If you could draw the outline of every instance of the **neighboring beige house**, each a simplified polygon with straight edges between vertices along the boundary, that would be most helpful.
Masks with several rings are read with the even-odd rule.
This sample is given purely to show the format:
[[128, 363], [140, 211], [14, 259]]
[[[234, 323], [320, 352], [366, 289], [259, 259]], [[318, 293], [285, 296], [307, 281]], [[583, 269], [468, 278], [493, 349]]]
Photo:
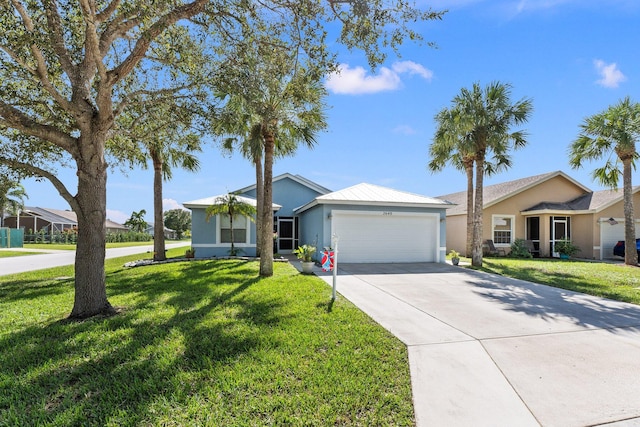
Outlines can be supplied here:
[[[483, 240], [492, 239], [497, 248], [509, 253], [511, 243], [517, 238], [531, 240], [541, 257], [559, 256], [553, 249], [554, 241], [568, 239], [581, 249], [577, 257], [600, 260], [614, 257], [612, 248], [618, 240], [624, 240], [623, 189], [598, 191], [594, 192], [561, 171], [557, 171], [484, 187]], [[464, 254], [466, 245], [466, 191], [437, 197], [458, 205], [446, 211], [446, 230], [447, 250], [454, 249]], [[636, 237], [640, 236], [640, 227], [638, 218], [640, 211], [640, 187], [634, 187], [634, 205], [636, 209]]]

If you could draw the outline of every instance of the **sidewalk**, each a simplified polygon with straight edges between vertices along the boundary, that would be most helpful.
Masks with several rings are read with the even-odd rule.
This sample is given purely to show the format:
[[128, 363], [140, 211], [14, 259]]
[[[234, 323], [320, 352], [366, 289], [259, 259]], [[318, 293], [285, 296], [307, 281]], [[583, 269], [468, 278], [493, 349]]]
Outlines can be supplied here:
[[[75, 251], [55, 250], [30, 250], [28, 246], [24, 248], [12, 248], [11, 250], [18, 250], [33, 252], [44, 252], [40, 254], [14, 257], [0, 258], [0, 276], [25, 272], [67, 265], [73, 265], [75, 262]], [[137, 254], [140, 254], [153, 252], [153, 243], [146, 245], [107, 249], [105, 258], [107, 259]], [[190, 246], [191, 242], [186, 241], [174, 243], [166, 243], [166, 249]]]

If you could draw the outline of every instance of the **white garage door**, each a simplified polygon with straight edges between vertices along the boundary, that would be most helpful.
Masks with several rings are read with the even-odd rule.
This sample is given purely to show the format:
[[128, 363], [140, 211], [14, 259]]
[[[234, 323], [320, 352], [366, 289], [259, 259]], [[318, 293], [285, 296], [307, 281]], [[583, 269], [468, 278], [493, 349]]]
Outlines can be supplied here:
[[[613, 248], [617, 242], [625, 239], [624, 232], [624, 219], [616, 218], [617, 224], [611, 225], [606, 218], [600, 218], [601, 236], [601, 259], [615, 258], [613, 254]], [[636, 238], [640, 237], [640, 223], [636, 220]]]
[[332, 233], [339, 238], [339, 262], [362, 263], [395, 262], [436, 262], [439, 245], [439, 216], [436, 214], [392, 212], [332, 211]]

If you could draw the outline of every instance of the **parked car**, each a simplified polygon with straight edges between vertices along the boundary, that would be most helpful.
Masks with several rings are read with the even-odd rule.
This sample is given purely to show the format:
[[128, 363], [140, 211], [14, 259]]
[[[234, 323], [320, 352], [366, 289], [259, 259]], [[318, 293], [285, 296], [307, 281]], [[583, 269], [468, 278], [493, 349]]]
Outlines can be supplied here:
[[[613, 249], [613, 253], [614, 255], [624, 257], [625, 255], [625, 241], [623, 240], [617, 242]], [[640, 260], [640, 238], [636, 240], [636, 248], [638, 253], [638, 257]]]

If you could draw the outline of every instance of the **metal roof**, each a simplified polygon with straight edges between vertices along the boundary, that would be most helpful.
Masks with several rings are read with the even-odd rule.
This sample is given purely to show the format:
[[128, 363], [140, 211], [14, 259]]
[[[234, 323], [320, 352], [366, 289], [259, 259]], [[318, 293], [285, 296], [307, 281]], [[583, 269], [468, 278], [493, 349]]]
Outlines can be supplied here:
[[342, 204], [384, 206], [402, 206], [443, 207], [447, 208], [453, 206], [450, 202], [435, 198], [402, 191], [367, 183], [361, 183], [341, 190], [323, 195], [318, 197], [309, 203], [296, 209], [298, 213], [306, 210], [318, 204]]
[[75, 212], [71, 211], [67, 211], [54, 209], [35, 207], [29, 207], [25, 206], [21, 213], [32, 215], [42, 219], [48, 222], [58, 224], [64, 224], [77, 225], [77, 218]]
[[[285, 173], [272, 178], [272, 182], [274, 183], [280, 180], [288, 178], [317, 192], [321, 194], [326, 194], [332, 191], [300, 175], [294, 175], [289, 173]], [[248, 191], [252, 190], [256, 188], [256, 184], [253, 184], [246, 187], [240, 189], [235, 192], [240, 193], [244, 193]]]
[[[221, 203], [222, 199], [228, 195], [223, 194], [221, 195], [213, 196], [182, 203], [187, 208], [201, 208], [210, 206]], [[255, 207], [257, 206], [257, 200], [254, 198], [238, 195], [236, 195], [237, 199], [243, 202], [251, 205]], [[282, 206], [275, 203], [272, 204], [274, 212], [282, 207]]]
[[[22, 211], [22, 213], [34, 216], [53, 224], [59, 224], [77, 226], [77, 216], [75, 212], [68, 210], [61, 210], [48, 208], [32, 207], [25, 207]], [[109, 229], [118, 229], [127, 230], [127, 227], [121, 224], [115, 222], [107, 218], [104, 225]]]

